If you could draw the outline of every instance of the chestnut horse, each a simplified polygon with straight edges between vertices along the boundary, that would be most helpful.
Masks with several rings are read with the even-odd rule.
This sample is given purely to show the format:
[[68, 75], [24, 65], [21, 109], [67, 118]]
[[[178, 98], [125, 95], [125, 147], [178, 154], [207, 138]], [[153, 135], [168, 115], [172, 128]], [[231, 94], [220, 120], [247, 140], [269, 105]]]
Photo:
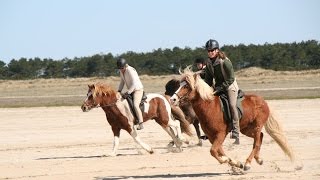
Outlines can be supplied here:
[[[197, 116], [194, 111], [190, 102], [188, 101], [181, 101], [180, 99], [178, 106], [174, 105], [171, 106], [172, 113], [175, 118], [181, 120], [187, 121], [189, 124], [193, 124], [194, 128], [195, 128], [198, 139], [198, 141], [197, 145], [202, 146], [202, 140], [200, 128], [199, 121]], [[165, 88], [165, 98], [169, 100], [172, 95], [177, 91], [180, 86], [180, 80], [176, 79], [172, 79], [166, 83]], [[184, 128], [185, 127], [181, 127], [183, 131]]]
[[179, 89], [175, 93], [170, 99], [172, 103], [176, 104], [178, 100], [182, 98], [187, 98], [191, 103], [195, 112], [197, 115], [202, 129], [207, 136], [212, 145], [210, 151], [211, 155], [217, 159], [221, 163], [227, 163], [233, 167], [237, 167], [246, 170], [250, 169], [252, 160], [254, 157], [258, 164], [262, 165], [263, 161], [259, 154], [263, 137], [262, 128], [265, 127], [267, 133], [274, 139], [291, 161], [294, 161], [295, 157], [293, 151], [289, 146], [282, 130], [274, 115], [270, 110], [266, 101], [262, 97], [255, 95], [245, 95], [242, 105], [244, 112], [240, 122], [241, 133], [254, 139], [253, 148], [244, 165], [240, 162], [228, 157], [225, 153], [222, 145], [230, 129], [224, 119], [219, 97], [214, 95], [213, 89], [202, 80], [198, 74], [198, 72], [192, 72], [188, 66], [182, 74], [182, 77]]
[[[106, 115], [107, 120], [111, 126], [114, 136], [113, 145], [113, 149], [109, 156], [116, 156], [119, 144], [120, 129], [123, 129], [128, 132], [139, 145], [144, 149], [151, 154], [153, 153], [153, 149], [148, 145], [146, 143], [142, 142], [137, 133], [136, 128], [134, 125], [134, 117], [131, 112], [127, 100], [122, 98], [121, 94], [112, 89], [110, 86], [99, 83], [91, 85], [88, 85], [89, 89], [88, 90], [87, 96], [81, 108], [85, 113], [95, 107], [101, 107], [104, 111]], [[144, 122], [150, 119], [154, 119], [172, 138], [179, 151], [181, 151], [182, 140], [183, 138], [181, 134], [180, 122], [172, 119], [171, 114], [171, 108], [169, 103], [162, 95], [156, 94], [147, 94], [147, 99], [145, 105], [145, 109], [143, 113]]]

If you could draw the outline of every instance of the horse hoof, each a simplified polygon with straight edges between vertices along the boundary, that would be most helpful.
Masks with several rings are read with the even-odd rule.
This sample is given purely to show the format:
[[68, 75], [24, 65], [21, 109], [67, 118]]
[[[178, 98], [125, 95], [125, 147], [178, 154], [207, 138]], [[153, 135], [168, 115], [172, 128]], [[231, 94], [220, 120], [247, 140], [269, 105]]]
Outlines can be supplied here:
[[168, 143], [170, 144], [167, 145], [168, 148], [170, 148], [174, 146], [174, 142], [172, 141]]
[[239, 167], [241, 169], [245, 168], [244, 167], [243, 163], [239, 162], [237, 163], [237, 167]]
[[260, 165], [264, 164], [263, 163], [263, 160], [259, 158], [260, 159], [256, 159], [256, 162]]
[[149, 152], [150, 154], [154, 154], [154, 152], [152, 148]]
[[202, 146], [203, 144], [202, 140], [200, 139], [198, 143], [197, 142], [197, 146]]
[[243, 171], [247, 171], [251, 168], [250, 165], [245, 165], [243, 169], [245, 170]]

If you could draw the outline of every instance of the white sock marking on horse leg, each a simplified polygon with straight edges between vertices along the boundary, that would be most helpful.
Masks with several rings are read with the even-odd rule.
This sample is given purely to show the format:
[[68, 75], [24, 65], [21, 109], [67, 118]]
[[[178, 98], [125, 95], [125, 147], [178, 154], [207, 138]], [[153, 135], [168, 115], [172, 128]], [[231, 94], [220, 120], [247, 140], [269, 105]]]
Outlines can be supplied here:
[[111, 154], [110, 152], [109, 156], [116, 156], [117, 154], [119, 143], [119, 137], [118, 136], [114, 136], [113, 144], [113, 148]]
[[147, 151], [147, 152], [152, 153], [152, 148], [147, 144], [143, 142], [142, 141], [135, 130], [133, 131], [132, 131], [130, 135], [132, 136], [136, 143], [140, 145], [141, 147]]

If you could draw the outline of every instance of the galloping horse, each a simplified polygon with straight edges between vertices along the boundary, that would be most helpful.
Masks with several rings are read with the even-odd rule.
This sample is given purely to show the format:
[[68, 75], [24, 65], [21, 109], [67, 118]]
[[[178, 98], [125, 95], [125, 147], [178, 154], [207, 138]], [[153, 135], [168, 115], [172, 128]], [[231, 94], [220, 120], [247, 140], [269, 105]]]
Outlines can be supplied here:
[[[99, 83], [91, 85], [88, 85], [89, 89], [88, 90], [87, 96], [81, 108], [85, 113], [95, 107], [101, 107], [104, 111], [106, 115], [107, 120], [111, 126], [114, 136], [113, 145], [113, 149], [109, 156], [116, 156], [119, 144], [120, 129], [123, 129], [128, 132], [139, 145], [144, 149], [151, 154], [155, 151], [148, 145], [141, 141], [136, 131], [134, 124], [134, 117], [131, 112], [127, 100], [122, 98], [121, 94], [112, 89], [110, 86]], [[181, 151], [182, 140], [183, 138], [181, 134], [180, 122], [172, 119], [171, 114], [171, 108], [169, 103], [162, 95], [149, 93], [147, 96], [144, 113], [142, 111], [144, 121], [148, 121], [149, 119], [153, 119], [170, 135], [178, 149]]]
[[274, 139], [291, 161], [296, 160], [292, 150], [289, 146], [282, 130], [274, 115], [270, 110], [266, 102], [262, 97], [255, 95], [245, 95], [242, 105], [244, 112], [240, 124], [241, 133], [254, 139], [253, 148], [244, 165], [240, 162], [233, 159], [227, 156], [224, 151], [222, 145], [227, 135], [229, 129], [226, 122], [225, 122], [221, 108], [219, 97], [214, 95], [213, 89], [204, 82], [200, 77], [197, 72], [193, 72], [187, 67], [182, 74], [182, 77], [179, 89], [175, 93], [170, 99], [173, 103], [177, 103], [178, 100], [182, 98], [187, 98], [191, 103], [195, 112], [197, 115], [202, 129], [207, 136], [212, 145], [210, 151], [211, 155], [217, 159], [221, 163], [227, 163], [233, 167], [237, 167], [246, 170], [250, 169], [252, 160], [254, 157], [258, 164], [262, 165], [263, 161], [259, 154], [263, 137], [262, 129], [265, 125], [266, 132]]
[[[198, 144], [196, 145], [202, 146], [201, 132], [200, 130], [199, 121], [197, 116], [194, 111], [190, 102], [188, 101], [181, 101], [180, 99], [179, 104], [179, 106], [172, 105], [171, 107], [173, 116], [177, 119], [182, 120], [188, 121], [190, 123], [188, 124], [193, 124], [194, 128], [195, 128], [198, 139]], [[166, 83], [165, 88], [165, 95], [166, 99], [170, 99], [170, 98], [178, 89], [180, 85], [180, 80], [176, 79], [172, 79]]]

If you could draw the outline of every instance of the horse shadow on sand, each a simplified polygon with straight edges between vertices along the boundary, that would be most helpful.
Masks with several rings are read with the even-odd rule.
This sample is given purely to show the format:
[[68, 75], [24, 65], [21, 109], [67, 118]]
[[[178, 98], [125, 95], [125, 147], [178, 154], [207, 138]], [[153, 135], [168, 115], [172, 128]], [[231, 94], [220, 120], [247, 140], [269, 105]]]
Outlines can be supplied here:
[[[67, 156], [45, 157], [41, 157], [34, 160], [47, 160], [64, 159], [82, 159], [99, 158], [108, 158], [112, 157], [104, 154], [103, 155], [99, 155], [81, 156], [82, 155], [74, 156]], [[142, 154], [138, 153], [143, 149], [131, 148], [122, 148], [118, 150], [124, 152], [118, 152], [117, 157], [122, 156], [141, 156]], [[158, 149], [157, 154], [160, 154], [173, 153], [173, 151], [165, 147], [156, 147], [153, 149]]]
[[161, 174], [151, 175], [147, 175], [125, 176], [119, 176], [101, 177], [95, 177], [95, 180], [115, 180], [132, 179], [168, 179], [187, 178], [198, 178], [202, 177], [209, 178], [217, 178], [220, 176], [224, 175], [228, 175], [230, 173], [190, 173], [188, 174]]

